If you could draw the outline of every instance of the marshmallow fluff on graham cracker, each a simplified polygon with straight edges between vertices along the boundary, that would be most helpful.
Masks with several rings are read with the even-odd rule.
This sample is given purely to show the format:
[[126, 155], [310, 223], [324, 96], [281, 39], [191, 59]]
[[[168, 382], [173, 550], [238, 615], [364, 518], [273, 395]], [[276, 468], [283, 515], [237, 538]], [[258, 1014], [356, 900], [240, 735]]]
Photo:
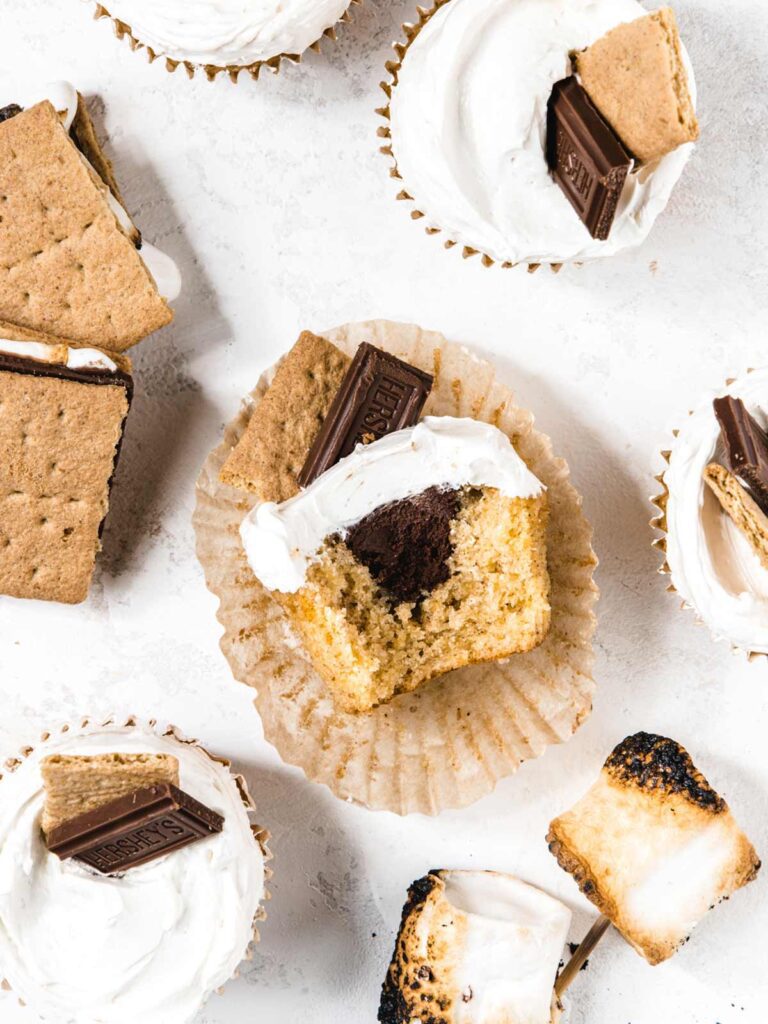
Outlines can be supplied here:
[[144, 240], [128, 214], [111, 165], [102, 150], [82, 96], [69, 83], [57, 82], [45, 87], [4, 83], [4, 106], [0, 111], [0, 193], [4, 198], [3, 231], [0, 237], [0, 263], [5, 277], [0, 288], [0, 317], [28, 328], [62, 336], [81, 344], [92, 344], [120, 352], [171, 321], [173, 314], [168, 304], [180, 291], [180, 276], [174, 261]]
[[[419, 422], [360, 444], [298, 491], [302, 465], [335, 415], [345, 416], [334, 398], [378, 386], [374, 382], [350, 384], [361, 350], [339, 383], [340, 366], [327, 373], [334, 347], [322, 339], [304, 335], [280, 366], [245, 435], [222, 470], [222, 479], [241, 479], [247, 462], [260, 470], [271, 464], [290, 490], [290, 479], [274, 465], [283, 458], [280, 437], [293, 435], [293, 420], [281, 430], [279, 406], [270, 402], [270, 391], [298, 390], [295, 427], [304, 444], [290, 451], [293, 493], [279, 502], [261, 500], [241, 524], [243, 547], [253, 572], [284, 609], [314, 665], [343, 711], [365, 711], [452, 669], [525, 651], [540, 643], [549, 627], [549, 583], [546, 561], [547, 492], [518, 455], [508, 437], [490, 424], [469, 419], [427, 416]], [[319, 373], [307, 369], [306, 356], [310, 349], [318, 360]]]
[[572, 915], [565, 905], [528, 883], [499, 872], [475, 870], [436, 870], [411, 884], [392, 958], [383, 987], [378, 1015], [379, 1024], [403, 1024], [407, 1021], [437, 1021], [454, 1024], [549, 1024], [553, 1020], [554, 984]]
[[652, 965], [671, 957], [709, 910], [755, 878], [761, 863], [747, 836], [740, 830], [728, 806], [696, 768], [687, 752], [675, 740], [640, 732], [619, 744], [605, 763], [597, 782], [576, 805], [551, 823], [547, 842], [562, 867], [572, 875], [584, 893]]

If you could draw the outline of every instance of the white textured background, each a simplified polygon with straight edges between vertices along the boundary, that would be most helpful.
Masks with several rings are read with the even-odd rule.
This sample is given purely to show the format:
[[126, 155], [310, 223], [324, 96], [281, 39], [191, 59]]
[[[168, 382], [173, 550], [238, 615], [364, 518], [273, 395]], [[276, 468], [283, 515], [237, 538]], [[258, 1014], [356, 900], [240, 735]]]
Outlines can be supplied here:
[[[581, 937], [594, 913], [547, 852], [544, 839], [548, 821], [585, 791], [614, 743], [639, 728], [667, 733], [683, 742], [730, 803], [762, 853], [768, 856], [768, 662], [748, 664], [711, 639], [664, 589], [648, 526], [650, 493], [669, 430], [704, 391], [733, 371], [766, 361], [766, 153], [768, 16], [763, 0], [680, 0], [677, 9], [699, 82], [702, 141], [672, 202], [646, 246], [608, 263], [560, 273], [487, 270], [423, 234], [398, 203], [375, 137], [378, 84], [399, 24], [414, 14], [413, 2], [368, 0], [336, 46], [275, 78], [191, 82], [129, 51], [79, 0], [1, 0], [0, 67], [7, 73], [71, 79], [87, 95], [129, 204], [144, 232], [179, 261], [186, 281], [173, 326], [135, 349], [138, 385], [99, 570], [87, 605], [69, 608], [0, 599], [0, 744], [8, 752], [58, 721], [117, 710], [168, 719], [239, 762], [249, 778], [276, 854], [272, 901], [254, 962], [201, 1013], [196, 1024], [370, 1024], [408, 884], [432, 866], [475, 866], [513, 871], [564, 899], [575, 911], [573, 938]], [[404, 820], [343, 805], [280, 761], [263, 739], [249, 691], [233, 683], [218, 647], [219, 628], [194, 555], [190, 521], [196, 472], [259, 373], [307, 327], [316, 329], [374, 316], [415, 321], [491, 355], [570, 463], [592, 521], [601, 562], [596, 704], [593, 717], [569, 745], [551, 751], [469, 810]], [[569, 1003], [572, 1024], [761, 1024], [766, 1020], [768, 908], [765, 877], [708, 917], [674, 961], [652, 969], [611, 933], [573, 988]], [[2, 1024], [29, 1024], [33, 1015], [0, 993]]]

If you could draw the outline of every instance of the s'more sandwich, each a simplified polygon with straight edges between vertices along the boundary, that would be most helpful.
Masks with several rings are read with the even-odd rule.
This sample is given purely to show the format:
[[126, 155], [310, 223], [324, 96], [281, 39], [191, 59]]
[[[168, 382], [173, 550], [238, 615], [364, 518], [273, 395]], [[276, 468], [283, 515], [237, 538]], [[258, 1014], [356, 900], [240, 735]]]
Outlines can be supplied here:
[[54, 83], [42, 89], [15, 88], [15, 93], [0, 100], [0, 319], [81, 344], [102, 346], [119, 353], [171, 321], [174, 315], [168, 303], [177, 296], [181, 281], [174, 261], [144, 241], [127, 212], [110, 163], [102, 151], [82, 96], [69, 83]]
[[641, 732], [622, 740], [606, 761], [597, 781], [581, 800], [551, 823], [547, 840], [561, 867], [572, 874], [582, 891], [650, 964], [658, 964], [674, 954], [709, 910], [755, 878], [761, 864], [751, 843], [737, 824], [727, 804], [695, 766], [686, 750], [672, 739]]
[[78, 604], [87, 596], [98, 550], [125, 423], [132, 397], [131, 365], [126, 356], [93, 347], [76, 347], [64, 340], [0, 321], [0, 594]]

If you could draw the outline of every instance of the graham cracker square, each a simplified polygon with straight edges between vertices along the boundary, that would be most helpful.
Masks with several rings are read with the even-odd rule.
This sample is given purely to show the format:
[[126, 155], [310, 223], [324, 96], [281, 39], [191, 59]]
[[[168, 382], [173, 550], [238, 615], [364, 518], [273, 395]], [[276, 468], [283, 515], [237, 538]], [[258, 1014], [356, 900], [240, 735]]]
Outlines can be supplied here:
[[251, 418], [244, 435], [229, 455], [220, 472], [220, 478], [223, 483], [257, 494], [261, 500], [281, 502], [299, 492], [298, 475], [350, 364], [350, 359], [333, 344], [305, 330], [279, 365], [272, 383]]
[[768, 518], [737, 478], [724, 467], [716, 463], [711, 463], [705, 469], [703, 475], [704, 480], [718, 500], [723, 510], [743, 534], [758, 557], [764, 568], [768, 569]]
[[689, 88], [675, 16], [671, 8], [664, 7], [644, 17], [619, 25], [583, 51], [575, 55], [575, 65], [582, 84], [597, 107], [635, 158], [644, 163], [651, 162], [698, 137], [698, 125]]
[[122, 229], [108, 203], [108, 187], [86, 163], [48, 100], [0, 123], [0, 318], [31, 329], [120, 352], [172, 320], [172, 314], [128, 234]]

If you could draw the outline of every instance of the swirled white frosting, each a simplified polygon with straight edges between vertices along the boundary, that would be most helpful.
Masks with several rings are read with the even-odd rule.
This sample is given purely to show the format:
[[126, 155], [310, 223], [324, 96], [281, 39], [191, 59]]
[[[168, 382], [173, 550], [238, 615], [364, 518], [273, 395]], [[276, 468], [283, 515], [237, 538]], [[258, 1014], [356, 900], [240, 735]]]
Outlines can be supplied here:
[[[41, 85], [37, 83], [4, 83], [3, 89], [10, 98], [7, 102], [13, 102], [26, 109], [47, 99], [62, 117], [62, 122], [67, 132], [71, 129], [77, 110], [78, 92], [70, 82], [58, 81]], [[169, 256], [143, 240], [139, 253], [159, 292], [168, 301], [176, 300], [181, 290], [181, 274], [176, 264]], [[82, 159], [103, 186], [105, 198], [123, 230], [129, 235], [134, 231], [134, 226], [127, 212], [106, 184], [101, 179], [85, 156], [78, 150]]]
[[718, 423], [711, 402], [719, 394], [731, 394], [742, 399], [750, 413], [765, 427], [768, 422], [768, 368], [737, 379], [723, 391], [711, 393], [683, 424], [673, 446], [664, 479], [669, 492], [667, 504], [667, 560], [675, 589], [716, 635], [745, 650], [768, 653], [768, 574], [742, 533], [722, 510], [720, 504], [703, 481], [702, 474], [708, 462], [715, 461], [725, 464]]
[[247, 558], [255, 575], [267, 589], [288, 593], [297, 591], [303, 585], [308, 567], [327, 536], [343, 532], [378, 507], [422, 492], [433, 486], [456, 488], [466, 485], [495, 487], [508, 497], [532, 497], [542, 492], [543, 486], [519, 456], [506, 435], [490, 424], [468, 418], [426, 417], [416, 426], [392, 433], [368, 445], [358, 445], [353, 452], [320, 475], [309, 487], [283, 503], [263, 502], [255, 506], [241, 524], [240, 532]]
[[71, 348], [65, 345], [55, 345], [38, 342], [8, 340], [0, 338], [0, 353], [65, 366], [70, 369], [91, 369], [115, 373], [118, 368], [116, 363], [101, 350], [90, 348]]
[[[634, 0], [452, 0], [436, 12], [407, 50], [391, 100], [392, 147], [405, 188], [430, 225], [443, 229], [452, 240], [484, 252], [499, 261], [564, 262], [606, 256], [643, 241], [668, 200], [693, 147], [691, 143], [629, 175], [608, 240], [594, 240], [549, 172], [545, 154], [547, 105], [553, 85], [570, 74], [570, 52], [588, 46], [614, 26], [648, 13]], [[692, 72], [687, 64], [691, 92], [694, 88]]]
[[300, 54], [340, 19], [351, 0], [107, 0], [110, 15], [129, 25], [133, 36], [159, 54], [178, 60], [218, 66], [244, 66], [282, 54]]
[[[5, 773], [0, 785], [0, 974], [7, 978], [14, 992], [44, 1019], [64, 1024], [184, 1024], [192, 1019], [210, 993], [231, 978], [252, 937], [253, 920], [264, 891], [264, 857], [254, 837], [238, 786], [228, 769], [196, 747], [137, 728], [104, 727], [87, 733], [62, 735], [39, 746], [14, 773]], [[179, 758], [181, 788], [225, 817], [224, 831], [117, 877], [97, 875], [74, 860], [61, 860], [47, 850], [39, 827], [44, 798], [39, 762], [47, 753], [94, 754], [113, 751], [167, 753]]]

